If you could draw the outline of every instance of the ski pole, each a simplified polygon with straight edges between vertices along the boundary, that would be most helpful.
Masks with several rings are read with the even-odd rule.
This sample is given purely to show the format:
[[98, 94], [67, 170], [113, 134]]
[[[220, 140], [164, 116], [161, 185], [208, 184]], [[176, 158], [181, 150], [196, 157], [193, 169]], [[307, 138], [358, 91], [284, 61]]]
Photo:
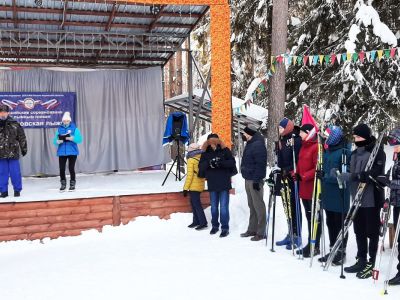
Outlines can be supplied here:
[[391, 252], [388, 269], [387, 270], [386, 278], [384, 282], [384, 294], [387, 295], [388, 293], [388, 283], [390, 276], [396, 250], [399, 251], [399, 245], [398, 241], [400, 229], [400, 216], [399, 216], [397, 221], [393, 247], [391, 251]]

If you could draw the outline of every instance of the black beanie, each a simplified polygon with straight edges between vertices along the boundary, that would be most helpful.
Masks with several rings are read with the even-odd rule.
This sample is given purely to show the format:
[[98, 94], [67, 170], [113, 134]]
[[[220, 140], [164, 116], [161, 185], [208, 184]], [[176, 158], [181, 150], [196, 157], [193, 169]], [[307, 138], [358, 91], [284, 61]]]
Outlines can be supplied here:
[[314, 126], [311, 124], [305, 124], [301, 126], [300, 129], [302, 131], [308, 134], [310, 131], [314, 129]]
[[7, 105], [3, 104], [0, 103], [0, 112], [9, 112], [9, 107]]
[[215, 138], [219, 139], [219, 136], [217, 134], [213, 133], [212, 133], [207, 136], [207, 140], [212, 139], [210, 138]]
[[366, 140], [369, 140], [371, 137], [371, 131], [367, 124], [360, 124], [353, 128], [353, 134], [363, 138]]
[[245, 127], [243, 131], [248, 134], [248, 135], [253, 136], [257, 133], [257, 129], [250, 125], [249, 125]]

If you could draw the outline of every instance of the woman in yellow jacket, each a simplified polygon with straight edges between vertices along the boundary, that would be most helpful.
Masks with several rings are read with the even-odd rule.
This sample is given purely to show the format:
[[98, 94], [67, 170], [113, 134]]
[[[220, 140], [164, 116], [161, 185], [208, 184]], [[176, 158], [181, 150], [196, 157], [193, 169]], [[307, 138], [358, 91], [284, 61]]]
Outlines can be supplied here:
[[200, 199], [200, 193], [204, 191], [205, 185], [205, 179], [198, 177], [199, 167], [199, 163], [202, 152], [199, 145], [194, 143], [188, 146], [187, 163], [187, 175], [184, 187], [183, 193], [185, 197], [189, 194], [193, 213], [193, 222], [187, 227], [191, 228], [195, 228], [197, 230], [202, 230], [207, 228], [207, 222], [202, 205]]

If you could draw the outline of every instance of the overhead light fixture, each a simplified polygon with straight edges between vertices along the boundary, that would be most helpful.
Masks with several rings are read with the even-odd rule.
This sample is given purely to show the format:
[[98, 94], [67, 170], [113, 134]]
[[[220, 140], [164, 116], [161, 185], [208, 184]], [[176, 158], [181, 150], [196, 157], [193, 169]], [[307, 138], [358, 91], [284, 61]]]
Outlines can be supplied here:
[[154, 6], [150, 6], [150, 13], [156, 15], [161, 11], [161, 6], [159, 5], [152, 5]]

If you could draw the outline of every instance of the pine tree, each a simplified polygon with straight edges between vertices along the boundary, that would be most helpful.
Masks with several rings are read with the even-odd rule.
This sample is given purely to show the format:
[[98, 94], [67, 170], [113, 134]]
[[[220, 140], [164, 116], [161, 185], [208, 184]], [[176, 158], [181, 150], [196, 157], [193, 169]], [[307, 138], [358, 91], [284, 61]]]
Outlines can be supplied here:
[[[397, 108], [399, 101], [397, 96], [400, 92], [399, 60], [383, 59], [379, 62], [359, 62], [347, 61], [340, 64], [317, 66], [290, 67], [287, 78], [288, 90], [288, 103], [287, 108], [292, 116], [299, 115], [300, 108], [303, 103], [309, 104], [314, 111], [318, 111], [321, 120], [326, 108], [333, 108], [340, 113], [342, 123], [348, 132], [356, 124], [362, 121], [371, 124], [377, 131], [392, 122], [396, 122], [399, 118], [399, 112]], [[312, 9], [309, 16], [291, 35], [292, 51], [293, 55], [334, 54], [344, 53], [348, 50], [352, 52], [367, 51], [379, 49], [386, 49], [394, 46], [386, 43], [373, 32], [373, 27], [362, 23], [356, 18], [356, 14], [365, 3], [361, 0], [357, 2], [354, 10], [346, 10], [338, 1], [326, 0], [315, 0], [312, 4]], [[392, 6], [388, 4], [386, 8], [382, 7], [380, 18], [385, 23], [385, 17], [390, 16], [388, 9]], [[349, 34], [350, 29], [359, 30], [355, 44], [351, 44], [350, 37], [355, 34]], [[394, 4], [396, 0], [388, 1]], [[345, 49], [350, 46], [355, 49]], [[299, 89], [302, 84], [303, 88]]]

